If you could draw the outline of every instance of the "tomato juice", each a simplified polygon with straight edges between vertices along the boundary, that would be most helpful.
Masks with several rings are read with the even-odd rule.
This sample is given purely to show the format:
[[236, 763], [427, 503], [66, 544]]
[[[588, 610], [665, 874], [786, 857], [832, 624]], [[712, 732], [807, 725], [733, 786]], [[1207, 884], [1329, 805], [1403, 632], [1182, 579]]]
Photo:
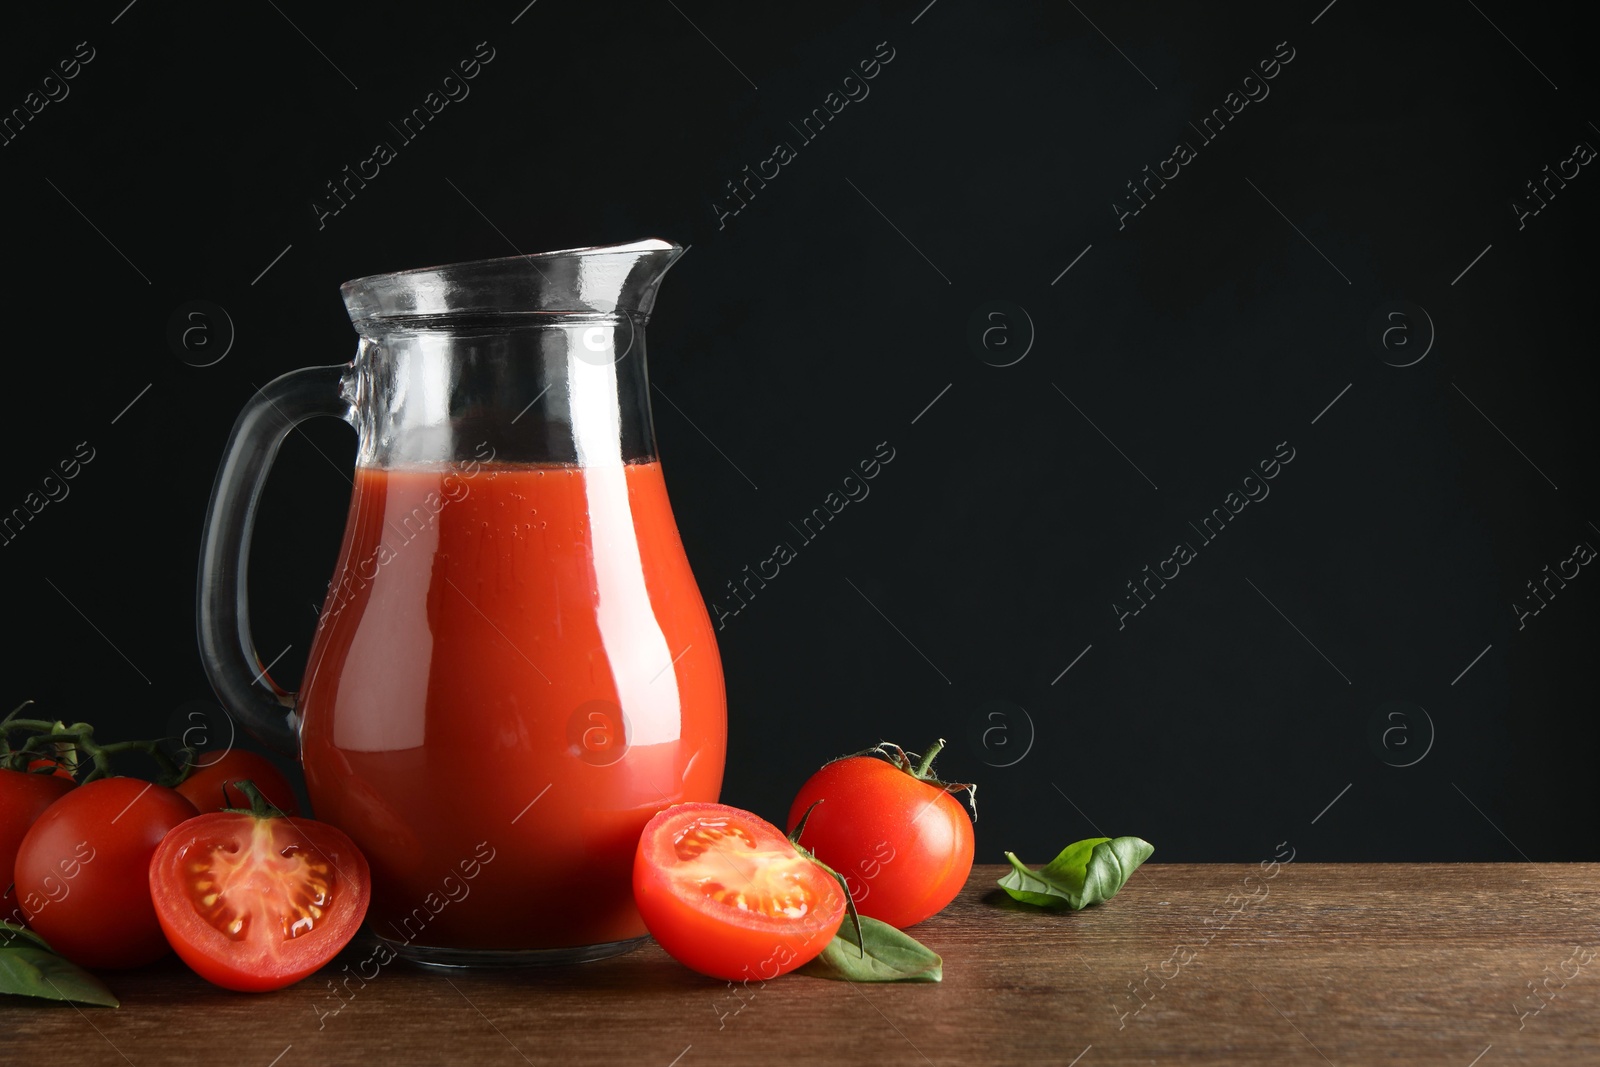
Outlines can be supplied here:
[[725, 693], [714, 632], [677, 533], [660, 464], [652, 460], [601, 466], [496, 463], [405, 468], [358, 467], [344, 540], [298, 702], [302, 756], [316, 817], [345, 831], [367, 855], [373, 882], [369, 920], [375, 933], [393, 942], [466, 950], [562, 949], [626, 940], [645, 935], [631, 893], [632, 864], [641, 829], [658, 810], [681, 801], [717, 800], [725, 750]]

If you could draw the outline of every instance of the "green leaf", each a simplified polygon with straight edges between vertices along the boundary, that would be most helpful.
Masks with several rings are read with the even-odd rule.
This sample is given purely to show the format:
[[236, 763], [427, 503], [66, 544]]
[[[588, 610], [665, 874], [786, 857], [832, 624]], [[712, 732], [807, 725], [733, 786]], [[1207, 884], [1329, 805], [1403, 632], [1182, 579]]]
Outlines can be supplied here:
[[[1075, 909], [1081, 908], [1085, 878], [1095, 848], [1113, 839], [1101, 837], [1082, 840], [1069, 845], [1052, 861], [1037, 872], [1030, 870], [1011, 853], [1005, 853], [1013, 868], [1013, 873], [1004, 877], [1013, 883], [1018, 891], [1010, 893], [1014, 898], [1043, 907], [1058, 907], [1067, 904]], [[1014, 886], [1003, 880], [999, 883], [1010, 892]]]
[[53, 951], [50, 945], [36, 933], [29, 929], [13, 922], [0, 920], [0, 949], [31, 946], [41, 948], [47, 951]]
[[1137, 837], [1099, 838], [1087, 839], [1071, 844], [1046, 866], [1036, 871], [1030, 869], [1009, 852], [1004, 853], [1014, 869], [997, 882], [1015, 900], [1041, 907], [1079, 909], [1108, 900], [1118, 892], [1132, 874], [1153, 852], [1153, 846]]
[[942, 980], [942, 958], [913, 938], [892, 926], [867, 916], [860, 916], [861, 940], [856, 940], [856, 930], [849, 924], [841, 925], [840, 930], [820, 955], [798, 969], [798, 973], [829, 979], [856, 982], [938, 982]]
[[117, 1008], [120, 1002], [98, 978], [55, 953], [33, 946], [11, 942], [9, 947], [0, 950], [0, 992]]

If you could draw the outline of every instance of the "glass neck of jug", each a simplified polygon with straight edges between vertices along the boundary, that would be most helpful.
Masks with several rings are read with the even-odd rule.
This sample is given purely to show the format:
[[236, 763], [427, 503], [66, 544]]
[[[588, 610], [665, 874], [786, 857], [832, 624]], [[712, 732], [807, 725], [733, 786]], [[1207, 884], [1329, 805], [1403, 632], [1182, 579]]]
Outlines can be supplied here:
[[479, 462], [576, 464], [587, 467], [613, 466], [655, 458], [644, 332], [661, 278], [683, 250], [673, 243], [655, 241], [503, 258], [370, 277], [346, 283], [341, 290], [361, 344], [342, 384], [359, 436], [358, 466], [383, 468], [418, 467]]

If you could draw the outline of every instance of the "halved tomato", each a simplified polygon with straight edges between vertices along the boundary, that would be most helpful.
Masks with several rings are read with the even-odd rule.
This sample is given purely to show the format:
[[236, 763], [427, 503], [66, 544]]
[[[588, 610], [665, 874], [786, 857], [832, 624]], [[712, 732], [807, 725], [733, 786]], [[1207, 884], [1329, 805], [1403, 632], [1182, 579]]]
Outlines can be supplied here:
[[165, 836], [151, 861], [148, 883], [162, 929], [177, 954], [201, 976], [224, 988], [252, 992], [280, 989], [309, 975], [333, 958], [351, 939], [365, 917], [371, 892], [368, 862], [345, 834], [326, 824], [280, 816], [225, 812], [204, 814], [180, 824]]
[[819, 954], [836, 934], [846, 911], [846, 896], [835, 877], [800, 853], [775, 826], [746, 811], [714, 803], [683, 803], [661, 811], [645, 827], [636, 853], [633, 879], [636, 904], [647, 928], [665, 951], [699, 973], [732, 981], [767, 980], [797, 968]]

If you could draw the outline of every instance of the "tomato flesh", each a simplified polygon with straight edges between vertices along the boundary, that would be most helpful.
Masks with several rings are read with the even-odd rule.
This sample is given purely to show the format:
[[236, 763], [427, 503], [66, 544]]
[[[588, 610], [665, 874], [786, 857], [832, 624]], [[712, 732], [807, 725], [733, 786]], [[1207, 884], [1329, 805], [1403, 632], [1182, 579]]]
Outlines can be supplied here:
[[777, 828], [746, 811], [718, 804], [692, 803], [678, 805], [658, 813], [643, 830], [634, 862], [635, 902], [651, 934], [668, 954], [700, 973], [732, 981], [767, 980], [797, 968], [818, 954], [836, 934], [845, 912], [845, 894], [832, 876], [798, 852]]
[[792, 856], [761, 849], [747, 829], [722, 819], [703, 819], [682, 832], [673, 844], [678, 863], [670, 873], [675, 888], [684, 893], [697, 892], [713, 902], [772, 918], [800, 919], [813, 907], [813, 895], [804, 882], [811, 863], [796, 853]]
[[812, 811], [799, 842], [845, 878], [859, 912], [899, 928], [915, 925], [943, 909], [959, 892], [970, 874], [975, 850], [972, 823], [960, 800], [936, 786], [919, 780], [880, 758], [850, 757], [825, 765], [803, 785], [790, 809], [788, 824], [792, 829], [808, 809]]
[[247, 846], [241, 848], [237, 842], [196, 846], [183, 857], [184, 884], [191, 905], [212, 927], [233, 941], [288, 939], [313, 930], [329, 900], [333, 875], [328, 864], [294, 847], [278, 850], [275, 830], [269, 820], [256, 820]]
[[232, 813], [209, 813], [187, 821], [167, 835], [152, 860], [147, 877], [161, 927], [178, 955], [203, 977], [223, 987], [247, 992], [282, 988], [316, 971], [348, 944], [366, 914], [371, 881], [366, 860], [346, 836], [332, 827], [310, 821]]

